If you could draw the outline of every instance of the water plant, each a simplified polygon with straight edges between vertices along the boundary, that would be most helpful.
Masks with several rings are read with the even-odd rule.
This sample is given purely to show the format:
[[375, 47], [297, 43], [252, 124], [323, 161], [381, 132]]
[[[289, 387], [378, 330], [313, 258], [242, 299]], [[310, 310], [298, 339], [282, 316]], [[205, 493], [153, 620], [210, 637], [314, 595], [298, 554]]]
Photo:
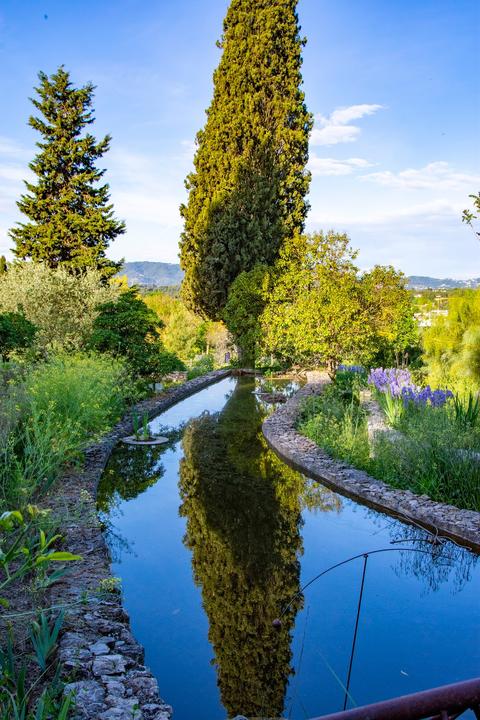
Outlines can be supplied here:
[[142, 439], [144, 440], [148, 440], [151, 436], [148, 424], [148, 413], [145, 412], [143, 415], [142, 428]]
[[140, 437], [139, 427], [139, 417], [137, 411], [134, 409], [132, 413], [132, 421], [134, 436], [137, 441], [139, 441]]

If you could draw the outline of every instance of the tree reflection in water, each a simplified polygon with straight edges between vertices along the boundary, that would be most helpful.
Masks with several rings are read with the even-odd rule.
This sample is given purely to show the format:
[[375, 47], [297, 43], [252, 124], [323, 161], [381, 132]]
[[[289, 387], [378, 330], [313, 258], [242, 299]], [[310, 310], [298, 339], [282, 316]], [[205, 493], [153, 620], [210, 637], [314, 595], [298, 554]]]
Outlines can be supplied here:
[[302, 551], [300, 531], [302, 507], [321, 507], [326, 511], [338, 509], [340, 501], [336, 495], [304, 478], [281, 462], [267, 447], [261, 431], [264, 409], [253, 394], [254, 382], [242, 379], [221, 413], [213, 415], [205, 414], [189, 423], [183, 438], [184, 457], [180, 470], [181, 513], [187, 520], [185, 543], [191, 549], [195, 581], [202, 589], [203, 604], [209, 619], [209, 638], [214, 650], [217, 679], [223, 704], [230, 716], [241, 714], [252, 717], [278, 717], [282, 713], [287, 683], [292, 672], [290, 642], [296, 614], [304, 601], [300, 594], [283, 617], [281, 626], [278, 630], [271, 623], [299, 590], [300, 568], [298, 558]]

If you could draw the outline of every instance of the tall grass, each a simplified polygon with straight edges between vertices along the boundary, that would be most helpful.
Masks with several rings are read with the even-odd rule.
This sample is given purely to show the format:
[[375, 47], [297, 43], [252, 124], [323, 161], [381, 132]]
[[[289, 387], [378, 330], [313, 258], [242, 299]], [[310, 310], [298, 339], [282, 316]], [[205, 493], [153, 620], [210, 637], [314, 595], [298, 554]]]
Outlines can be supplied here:
[[111, 427], [121, 415], [127, 401], [135, 390], [122, 362], [105, 356], [76, 354], [58, 356], [31, 369], [24, 378], [10, 383], [3, 387], [2, 410], [0, 414], [0, 501], [21, 506], [36, 492], [47, 489], [57, 477], [65, 464], [80, 460], [83, 447]]

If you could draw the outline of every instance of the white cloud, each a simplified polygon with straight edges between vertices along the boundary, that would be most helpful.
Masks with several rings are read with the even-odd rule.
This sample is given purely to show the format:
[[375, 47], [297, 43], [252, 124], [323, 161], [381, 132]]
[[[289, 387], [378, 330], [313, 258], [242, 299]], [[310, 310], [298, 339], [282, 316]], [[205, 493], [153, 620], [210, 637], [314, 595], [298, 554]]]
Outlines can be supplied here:
[[344, 213], [312, 213], [308, 219], [316, 225], [344, 227], [351, 226], [392, 225], [393, 226], [400, 221], [407, 224], [424, 225], [442, 219], [451, 218], [461, 226], [460, 218], [462, 209], [461, 203], [454, 203], [443, 200], [434, 200], [426, 203], [415, 204], [396, 209], [378, 210], [376, 204], [360, 212], [354, 213], [347, 207]]
[[442, 161], [428, 163], [425, 167], [419, 169], [409, 168], [397, 173], [386, 171], [372, 173], [362, 176], [366, 180], [372, 181], [382, 185], [396, 188], [417, 189], [430, 189], [435, 190], [469, 188], [477, 187], [480, 182], [480, 175], [457, 171], [446, 162]]
[[23, 159], [30, 158], [30, 154], [28, 150], [15, 141], [10, 138], [4, 136], [0, 136], [0, 157], [12, 156], [16, 159]]
[[333, 158], [322, 158], [312, 154], [309, 160], [309, 168], [313, 176], [343, 176], [352, 174], [356, 170], [364, 168], [371, 167], [372, 163], [362, 158], [351, 158], [344, 160], [340, 160]]
[[311, 145], [332, 145], [356, 141], [361, 133], [361, 129], [356, 125], [349, 124], [354, 120], [358, 120], [366, 116], [370, 116], [385, 106], [378, 104], [358, 104], [342, 108], [338, 108], [332, 112], [330, 116], [324, 116], [318, 113], [315, 117], [315, 124], [311, 134]]
[[[127, 231], [111, 245], [109, 255], [116, 258], [164, 260], [176, 262], [178, 250], [177, 244], [181, 229], [181, 219], [179, 213], [179, 205], [185, 198], [183, 179], [191, 166], [191, 146], [182, 142], [168, 157], [138, 152], [127, 147], [116, 147], [102, 159], [101, 166], [108, 168], [104, 179], [109, 183], [116, 216], [126, 221]], [[0, 254], [4, 254], [12, 244], [7, 232], [21, 217], [15, 202], [25, 190], [23, 179], [31, 178], [32, 174], [28, 167], [28, 160], [33, 157], [34, 150], [29, 150], [6, 138], [0, 137]]]

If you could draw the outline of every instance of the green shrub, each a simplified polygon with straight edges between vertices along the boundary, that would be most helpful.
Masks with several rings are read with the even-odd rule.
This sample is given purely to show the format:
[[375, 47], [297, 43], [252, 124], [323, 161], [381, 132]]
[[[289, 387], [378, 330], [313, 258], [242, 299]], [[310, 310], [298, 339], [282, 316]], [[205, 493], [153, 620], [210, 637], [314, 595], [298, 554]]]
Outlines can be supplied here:
[[119, 293], [119, 285], [107, 285], [103, 283], [99, 272], [92, 270], [76, 275], [71, 274], [64, 268], [51, 269], [40, 263], [25, 263], [10, 264], [7, 272], [0, 275], [0, 312], [22, 312], [28, 320], [36, 326], [37, 330], [35, 345], [41, 350], [78, 350], [83, 348], [92, 331], [93, 321], [97, 314], [97, 305], [116, 299]]
[[12, 351], [24, 349], [32, 345], [36, 334], [36, 328], [30, 321], [26, 319], [23, 313], [8, 312], [0, 314], [0, 356], [5, 362]]
[[138, 295], [134, 287], [123, 292], [116, 302], [109, 302], [98, 307], [99, 312], [93, 323], [93, 331], [89, 341], [90, 348], [102, 352], [106, 352], [123, 359], [127, 362], [135, 373], [142, 376], [158, 376], [172, 370], [184, 369], [183, 363], [171, 353], [166, 352], [160, 339], [159, 333], [163, 325], [157, 316]]
[[188, 371], [187, 376], [187, 380], [190, 380], [208, 373], [214, 369], [214, 363], [212, 355], [203, 355]]
[[61, 355], [37, 366], [29, 372], [24, 380], [10, 385], [4, 392], [4, 401], [8, 411], [0, 414], [0, 490], [5, 500], [23, 505], [35, 490], [46, 488], [55, 480], [65, 463], [76, 461], [86, 445], [111, 427], [122, 414], [127, 400], [131, 399], [135, 391], [123, 362], [105, 356], [76, 354], [71, 356]]

